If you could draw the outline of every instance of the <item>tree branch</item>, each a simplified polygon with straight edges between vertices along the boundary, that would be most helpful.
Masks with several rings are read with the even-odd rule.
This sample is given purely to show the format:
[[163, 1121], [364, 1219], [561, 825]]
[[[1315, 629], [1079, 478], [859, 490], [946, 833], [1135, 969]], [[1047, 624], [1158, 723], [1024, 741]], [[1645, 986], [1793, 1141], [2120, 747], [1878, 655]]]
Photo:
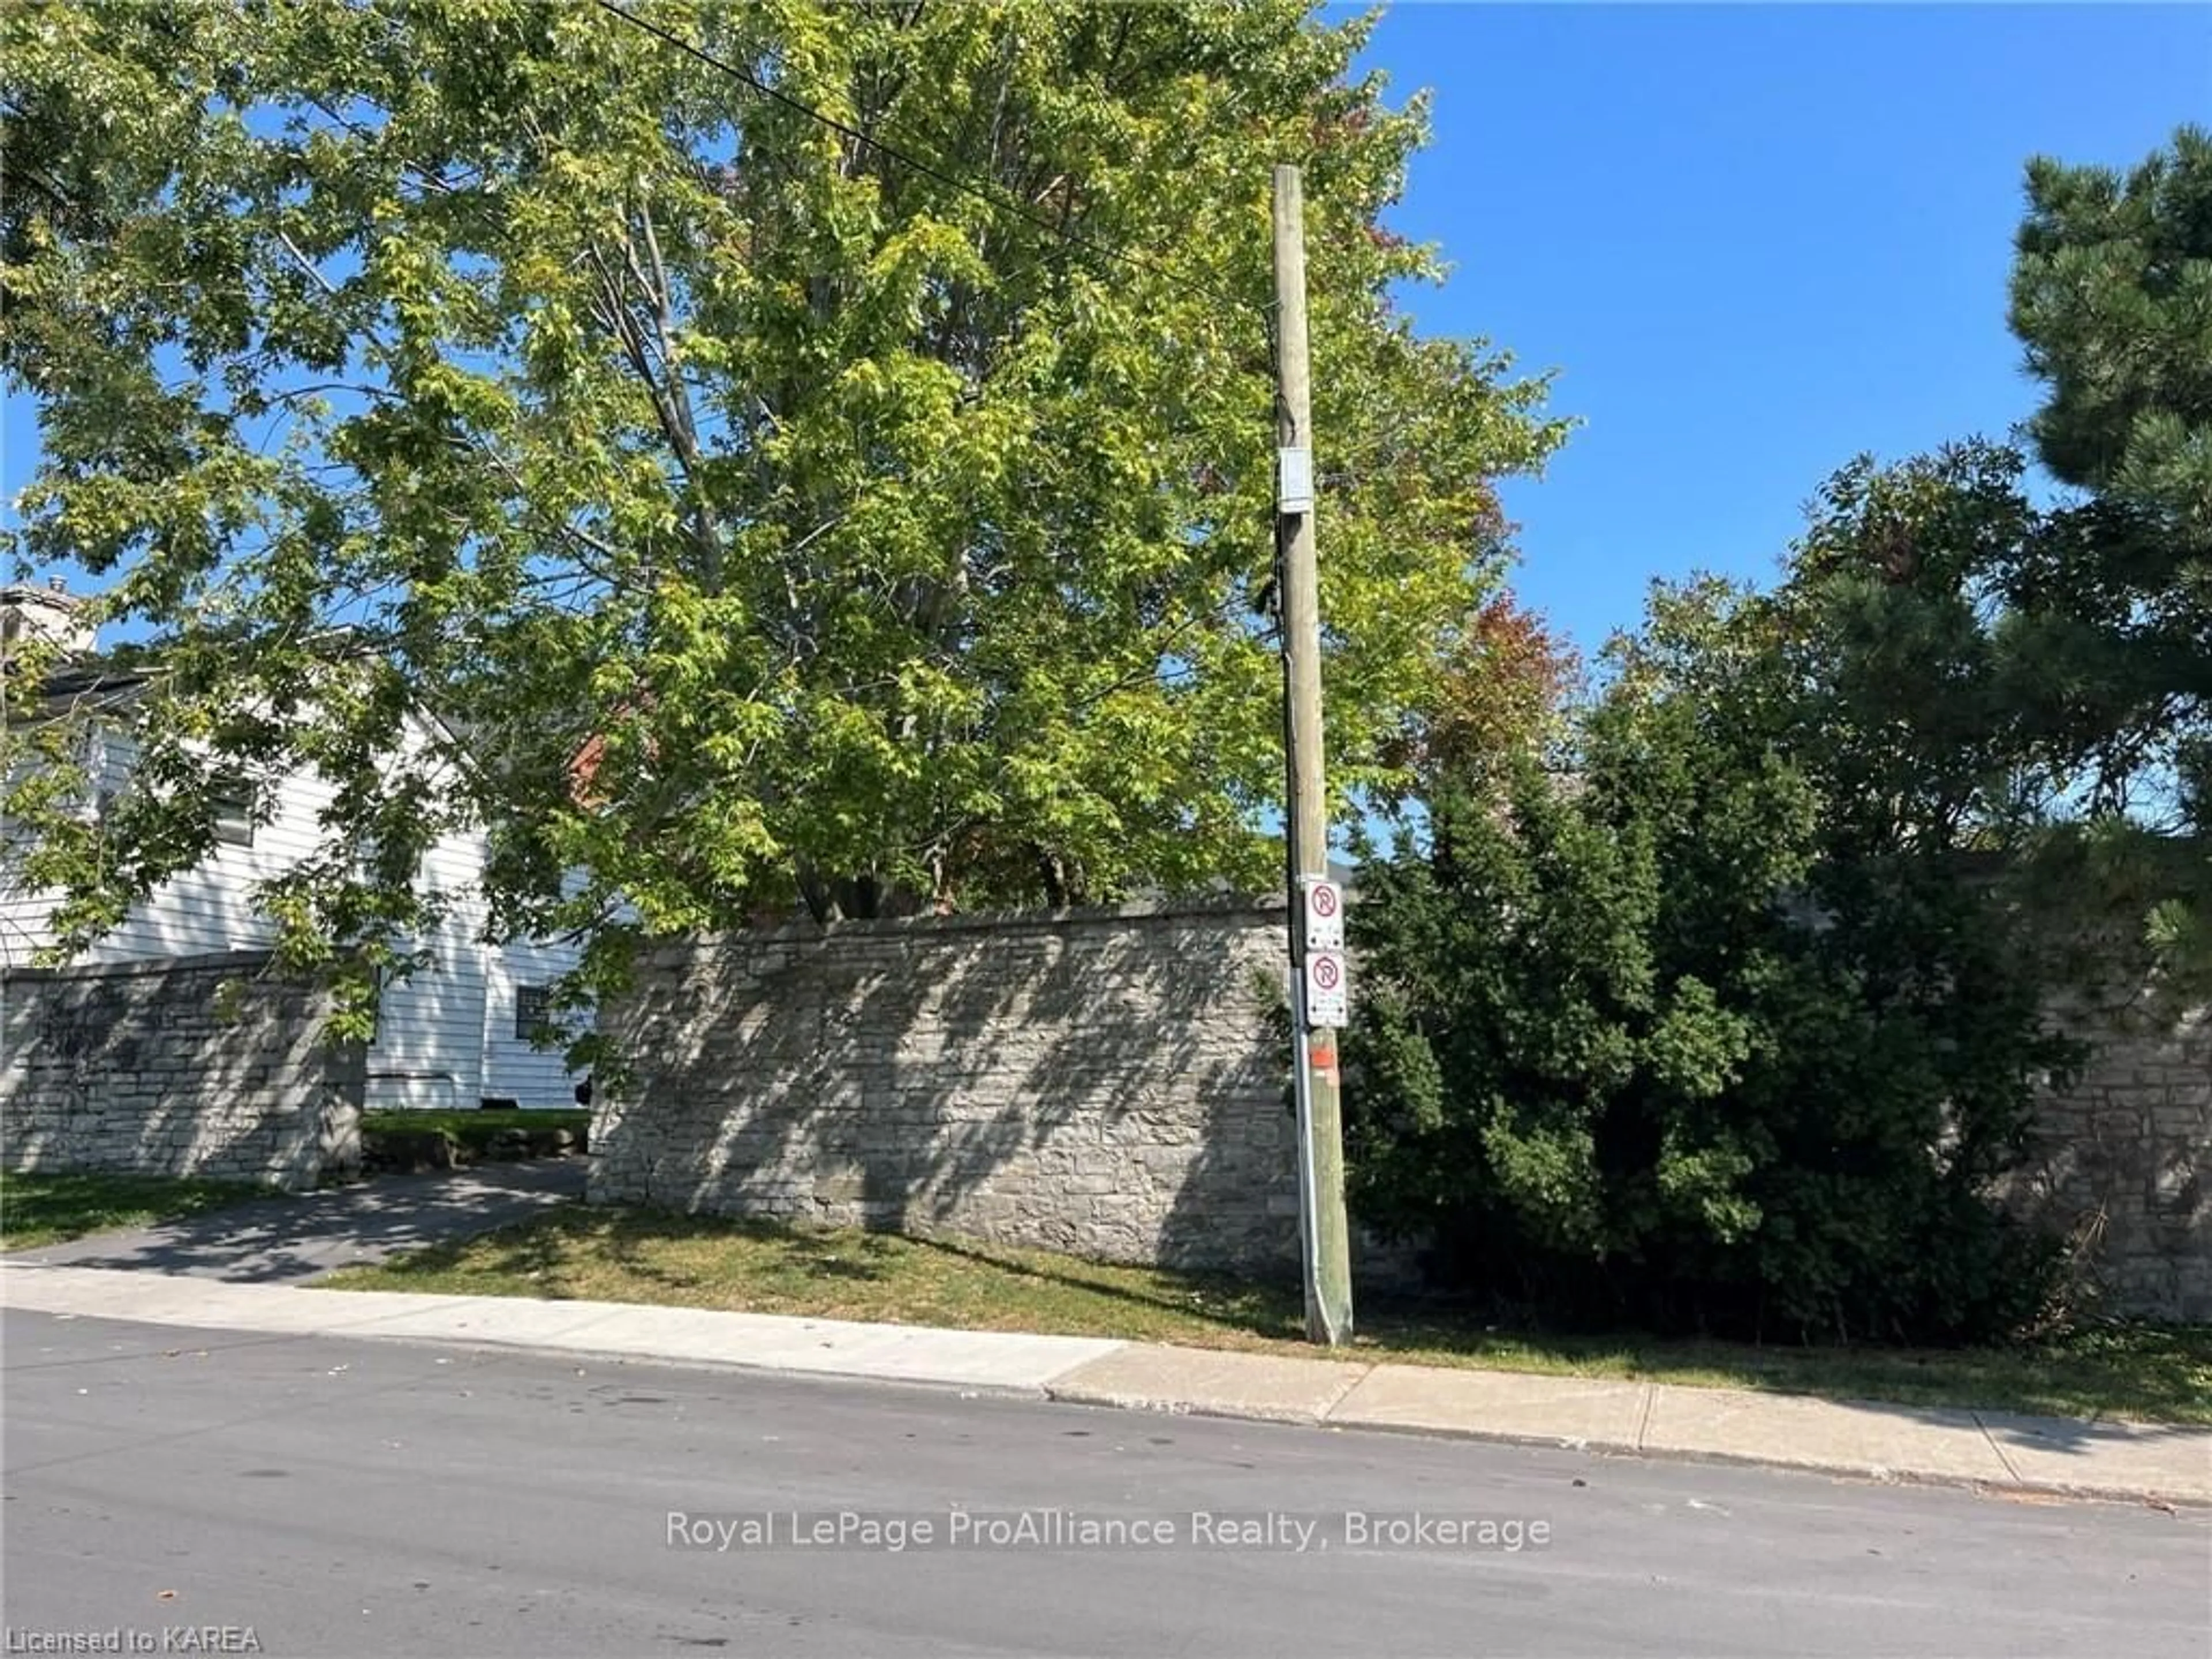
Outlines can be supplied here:
[[292, 240], [288, 233], [280, 229], [276, 233], [277, 240], [307, 275], [315, 281], [326, 295], [336, 297], [340, 292], [308, 259]]

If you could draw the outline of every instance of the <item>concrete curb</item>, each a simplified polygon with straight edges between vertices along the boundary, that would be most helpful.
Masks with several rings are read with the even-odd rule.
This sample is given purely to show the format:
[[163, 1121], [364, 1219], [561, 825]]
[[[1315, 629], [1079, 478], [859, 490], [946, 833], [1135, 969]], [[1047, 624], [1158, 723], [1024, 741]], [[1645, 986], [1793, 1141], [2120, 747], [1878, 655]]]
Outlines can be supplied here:
[[1623, 1442], [1588, 1441], [1536, 1434], [1430, 1425], [1361, 1424], [1346, 1425], [1324, 1421], [1316, 1425], [1333, 1431], [1387, 1434], [1575, 1452], [1595, 1457], [1771, 1470], [1875, 1485], [1916, 1486], [1969, 1492], [1995, 1499], [2027, 1498], [2137, 1504], [2175, 1510], [2212, 1511], [2212, 1497], [2172, 1496], [2141, 1486], [2020, 1480], [1996, 1481], [1923, 1469], [1901, 1468], [1823, 1460], [1784, 1462], [1738, 1453], [1643, 1447]]
[[1373, 1363], [1312, 1359], [1130, 1343], [1114, 1353], [1071, 1369], [1045, 1383], [1047, 1397], [1066, 1403], [1191, 1415], [1213, 1415], [1310, 1426], [1322, 1424], [1374, 1370]]
[[[1132, 1387], [1130, 1374], [1170, 1370], [1188, 1351], [1133, 1345], [1107, 1362], [1121, 1376], [1109, 1386], [1085, 1376], [1091, 1365], [1045, 1385], [1047, 1397], [1063, 1403], [1182, 1415], [1292, 1424], [1340, 1432], [1377, 1432], [1574, 1452], [1592, 1456], [1768, 1468], [1881, 1485], [1929, 1486], [1974, 1492], [1987, 1496], [2143, 1504], [2166, 1509], [2212, 1511], [2212, 1432], [2130, 1425], [2085, 1425], [2058, 1419], [2012, 1419], [2077, 1434], [2087, 1429], [2152, 1441], [2172, 1466], [2150, 1479], [2052, 1479], [2020, 1473], [1990, 1439], [1990, 1458], [1981, 1474], [1941, 1467], [1934, 1455], [1920, 1462], [1823, 1454], [1814, 1443], [1785, 1455], [1763, 1455], [1726, 1446], [1653, 1443], [1649, 1438], [1650, 1413], [1638, 1411], [1636, 1438], [1560, 1428], [1512, 1428], [1470, 1424], [1447, 1402], [1417, 1417], [1389, 1422], [1348, 1413], [1361, 1384], [1382, 1376], [1395, 1380], [1431, 1369], [1366, 1363], [1361, 1376], [1323, 1410], [1297, 1412], [1265, 1400], [1251, 1409], [1216, 1397], [1178, 1397], [1169, 1380]], [[1623, 1395], [1721, 1397], [1751, 1413], [1785, 1418], [1813, 1411], [1907, 1419], [1905, 1432], [1989, 1437], [1981, 1413], [1844, 1402], [1651, 1383], [1610, 1384]], [[1527, 1393], [1588, 1380], [1469, 1370], [1434, 1374], [1443, 1389], [1480, 1389], [1501, 1382]], [[1276, 1362], [1334, 1368], [1338, 1361]]]
[[[2212, 1510], [2212, 1431], [2014, 1417], [1662, 1384], [1181, 1348], [1106, 1340], [967, 1331], [610, 1303], [336, 1291], [0, 1261], [0, 1305], [70, 1316], [246, 1332], [269, 1339], [324, 1336], [566, 1355], [601, 1363], [640, 1363], [943, 1389], [974, 1395], [1352, 1431], [1416, 1435], [1623, 1457], [1774, 1468], [1879, 1484], [1942, 1486], [2002, 1497], [2146, 1504], [2175, 1511]], [[2081, 1462], [2063, 1479], [2037, 1466], [2057, 1456]], [[1680, 1422], [1655, 1442], [1655, 1418]]]

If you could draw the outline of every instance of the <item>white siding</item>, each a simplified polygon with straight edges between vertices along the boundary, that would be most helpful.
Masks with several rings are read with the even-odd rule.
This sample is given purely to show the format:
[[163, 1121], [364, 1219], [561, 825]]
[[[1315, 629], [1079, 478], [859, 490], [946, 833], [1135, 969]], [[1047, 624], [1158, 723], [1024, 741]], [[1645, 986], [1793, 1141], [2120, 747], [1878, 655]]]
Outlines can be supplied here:
[[540, 1049], [516, 1034], [517, 992], [526, 986], [550, 986], [577, 965], [581, 952], [576, 946], [552, 941], [514, 941], [489, 954], [483, 1047], [485, 1078], [483, 1093], [489, 1097], [511, 1099], [526, 1107], [574, 1105], [574, 1086], [580, 1079], [566, 1068], [560, 1048]]
[[448, 895], [448, 908], [434, 933], [423, 941], [430, 959], [404, 981], [388, 987], [380, 1007], [376, 1036], [368, 1050], [365, 1104], [369, 1109], [392, 1108], [474, 1109], [483, 1094], [483, 1036], [489, 950], [481, 942], [483, 843], [470, 833], [443, 837], [426, 854], [419, 880], [422, 887]]
[[[269, 946], [275, 942], [275, 928], [250, 904], [252, 884], [285, 872], [314, 850], [319, 839], [318, 815], [334, 793], [325, 781], [304, 774], [288, 780], [278, 792], [271, 821], [256, 825], [250, 847], [220, 843], [201, 864], [171, 878], [79, 958], [88, 963], [136, 962]], [[5, 917], [9, 962], [21, 963], [34, 950], [52, 943], [52, 896], [23, 890], [12, 880], [0, 880], [0, 917]], [[126, 787], [137, 755], [135, 744], [120, 734], [106, 737], [93, 789], [118, 793]]]
[[[522, 986], [550, 985], [577, 963], [580, 947], [560, 942], [517, 941], [498, 948], [483, 941], [484, 844], [480, 836], [471, 831], [442, 837], [426, 854], [419, 879], [424, 888], [448, 895], [448, 910], [426, 944], [430, 959], [406, 979], [386, 987], [368, 1060], [367, 1107], [470, 1109], [484, 1097], [509, 1098], [528, 1106], [573, 1106], [574, 1082], [557, 1050], [542, 1051], [514, 1036], [516, 991]], [[270, 820], [256, 825], [250, 846], [219, 843], [202, 863], [167, 881], [80, 958], [88, 963], [143, 961], [274, 945], [276, 930], [252, 904], [254, 886], [295, 867], [321, 845], [320, 816], [335, 793], [326, 780], [302, 772], [278, 788]], [[0, 856], [0, 964], [27, 965], [34, 951], [52, 942], [52, 896], [25, 891], [7, 878], [5, 856]], [[114, 736], [106, 742], [99, 788], [118, 792], [126, 787], [137, 751], [126, 737]]]
[[47, 925], [52, 906], [49, 901], [20, 891], [12, 885], [0, 884], [0, 967], [23, 967], [31, 965], [35, 952], [52, 942], [52, 928]]
[[[276, 936], [272, 923], [255, 912], [250, 901], [254, 884], [284, 873], [316, 850], [322, 837], [318, 817], [334, 795], [333, 788], [319, 776], [303, 773], [287, 779], [277, 791], [272, 819], [255, 825], [250, 847], [219, 843], [202, 863], [173, 877], [130, 913], [117, 928], [94, 945], [82, 959], [95, 963], [139, 961], [273, 945]], [[126, 737], [110, 739], [100, 788], [118, 792], [127, 787], [137, 750]]]
[[[475, 1107], [482, 1095], [488, 948], [480, 941], [482, 837], [465, 832], [443, 837], [426, 854], [420, 879], [424, 886], [453, 896], [448, 912], [428, 943], [432, 960], [406, 981], [388, 988], [368, 1060], [367, 1106]], [[278, 786], [270, 820], [255, 825], [250, 846], [218, 843], [201, 863], [167, 881], [78, 959], [93, 963], [144, 961], [274, 945], [276, 929], [252, 902], [255, 885], [292, 869], [318, 849], [323, 835], [319, 817], [335, 793], [326, 779], [301, 772]], [[52, 939], [51, 895], [26, 892], [0, 875], [0, 960], [20, 964]], [[98, 787], [116, 792], [126, 787], [136, 757], [135, 744], [121, 734], [107, 739]]]
[[[26, 887], [20, 878], [15, 860], [19, 843], [15, 824], [0, 821], [0, 968], [32, 966], [35, 953], [55, 942], [52, 921], [54, 902], [49, 895]], [[30, 763], [21, 763], [6, 781], [10, 787], [25, 780]]]

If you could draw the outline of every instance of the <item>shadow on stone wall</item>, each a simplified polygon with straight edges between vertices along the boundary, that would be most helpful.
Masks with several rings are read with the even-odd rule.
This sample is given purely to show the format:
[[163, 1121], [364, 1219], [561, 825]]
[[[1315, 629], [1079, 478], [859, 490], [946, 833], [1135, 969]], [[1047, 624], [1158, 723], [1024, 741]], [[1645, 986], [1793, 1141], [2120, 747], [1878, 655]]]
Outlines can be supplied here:
[[0, 1142], [10, 1170], [75, 1170], [264, 1182], [295, 1189], [313, 1185], [326, 1170], [357, 1164], [363, 1066], [360, 1046], [328, 1041], [329, 993], [320, 982], [275, 972], [267, 953], [245, 951], [158, 963], [0, 971]]
[[592, 1127], [592, 1197], [721, 1213], [947, 1233], [1113, 1260], [1249, 1271], [1295, 1267], [1297, 1233], [1294, 1125], [1286, 1102], [1287, 1063], [1267, 1018], [1285, 984], [1282, 911], [1243, 905], [871, 924], [734, 935], [656, 951], [643, 962], [634, 994], [606, 1010], [606, 1029], [630, 1071], [606, 1091]]

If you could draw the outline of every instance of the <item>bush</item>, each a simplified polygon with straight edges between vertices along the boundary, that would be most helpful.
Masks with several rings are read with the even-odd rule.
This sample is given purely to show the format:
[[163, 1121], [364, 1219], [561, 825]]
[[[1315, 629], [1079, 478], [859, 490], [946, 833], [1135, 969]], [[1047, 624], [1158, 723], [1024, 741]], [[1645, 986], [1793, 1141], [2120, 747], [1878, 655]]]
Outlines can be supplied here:
[[2020, 1328], [2045, 1304], [2052, 1248], [2013, 1225], [1987, 1196], [1990, 1178], [2020, 1157], [2036, 1078], [2074, 1056], [2044, 1029], [2039, 957], [1998, 887], [1962, 879], [1951, 854], [1863, 837], [1810, 768], [1763, 736], [1753, 694], [1765, 685], [1755, 639], [1730, 658], [1724, 636], [1694, 654], [1725, 672], [1703, 686], [1623, 674], [1578, 730], [1571, 772], [1548, 771], [1530, 754], [1461, 766], [1431, 788], [1425, 832], [1365, 872], [1350, 927], [1363, 963], [1360, 1006], [1346, 1039], [1347, 1153], [1356, 1212], [1385, 1236], [1431, 1239], [1439, 1279], [1564, 1318], [1737, 1335], [1936, 1341], [1987, 1339]]
[[372, 1172], [419, 1171], [450, 1169], [482, 1162], [564, 1156], [587, 1151], [590, 1113], [561, 1109], [485, 1109], [472, 1111], [390, 1110], [365, 1113], [362, 1119], [363, 1167]]

